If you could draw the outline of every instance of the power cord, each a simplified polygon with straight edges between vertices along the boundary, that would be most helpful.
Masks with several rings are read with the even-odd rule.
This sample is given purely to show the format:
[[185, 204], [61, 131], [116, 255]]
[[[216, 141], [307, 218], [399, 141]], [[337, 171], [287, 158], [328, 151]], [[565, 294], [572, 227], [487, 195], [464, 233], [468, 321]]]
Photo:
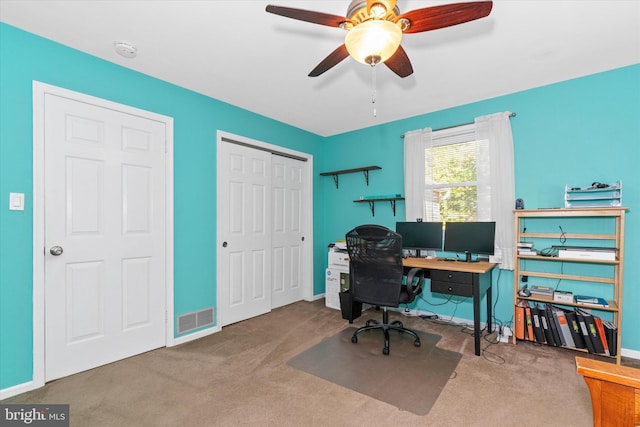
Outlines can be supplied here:
[[559, 240], [560, 240], [560, 242], [564, 247], [564, 243], [565, 245], [567, 239], [564, 231], [560, 225], [559, 224], [559, 228], [561, 232]]
[[[492, 346], [501, 343], [500, 338], [503, 334], [504, 328], [508, 326], [512, 330], [513, 316], [508, 322], [503, 322], [495, 316], [497, 305], [500, 295], [500, 281], [502, 272], [499, 268], [496, 283], [496, 294], [493, 304], [492, 326], [496, 329], [491, 333], [482, 334], [488, 329], [486, 325], [479, 333], [488, 344], [483, 348], [481, 348], [481, 353], [484, 359], [492, 363], [501, 364], [506, 364], [506, 359], [488, 349]], [[454, 311], [449, 319], [444, 319], [436, 314], [418, 316], [426, 321], [447, 326], [461, 327], [460, 332], [468, 335], [473, 336], [475, 332], [473, 326], [465, 323], [461, 323], [453, 321], [459, 304], [468, 301], [469, 297], [459, 298], [454, 298], [454, 295], [449, 295], [445, 301], [437, 304], [429, 301], [421, 295], [418, 297], [427, 304], [431, 306], [440, 306], [451, 302], [456, 304]]]
[[[481, 354], [486, 361], [497, 364], [505, 364], [506, 360], [498, 354], [488, 350], [491, 346], [499, 343], [499, 339], [495, 339], [497, 338], [498, 327], [496, 330], [490, 334], [482, 335], [484, 340], [488, 343], [484, 348], [481, 348]], [[454, 322], [452, 318], [448, 320], [439, 318], [434, 319], [430, 316], [419, 316], [424, 320], [440, 325], [456, 327], [461, 327], [460, 332], [472, 336], [474, 335], [474, 329], [470, 324]], [[486, 330], [486, 326], [479, 332], [481, 333]]]
[[429, 301], [421, 294], [420, 293], [419, 298], [426, 303], [431, 306], [439, 306], [444, 305], [448, 303], [453, 299], [453, 295], [449, 295], [445, 302], [439, 303], [433, 303]]
[[[505, 364], [506, 360], [501, 356], [493, 352], [488, 350], [492, 346], [499, 343], [499, 341], [496, 342], [490, 341], [486, 338], [490, 335], [486, 335], [485, 340], [489, 342], [485, 347], [481, 349], [481, 353], [484, 359], [492, 363], [499, 364]], [[492, 358], [496, 358], [493, 361]]]

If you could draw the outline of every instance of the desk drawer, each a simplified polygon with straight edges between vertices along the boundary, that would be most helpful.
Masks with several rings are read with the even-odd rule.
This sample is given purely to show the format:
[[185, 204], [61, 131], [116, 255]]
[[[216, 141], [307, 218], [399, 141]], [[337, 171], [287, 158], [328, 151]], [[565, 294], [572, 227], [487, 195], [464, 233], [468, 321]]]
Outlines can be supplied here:
[[435, 280], [431, 279], [431, 292], [437, 293], [454, 295], [468, 297], [473, 297], [472, 283], [464, 283], [448, 282]]
[[432, 281], [453, 282], [464, 284], [472, 284], [472, 273], [464, 272], [441, 270], [431, 270], [431, 277]]

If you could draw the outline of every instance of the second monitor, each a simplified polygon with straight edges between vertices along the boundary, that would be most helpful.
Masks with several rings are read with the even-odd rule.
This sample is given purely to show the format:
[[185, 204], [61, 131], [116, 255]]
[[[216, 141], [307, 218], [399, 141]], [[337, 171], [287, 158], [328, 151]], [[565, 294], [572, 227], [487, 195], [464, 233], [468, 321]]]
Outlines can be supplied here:
[[494, 255], [495, 226], [495, 222], [447, 222], [446, 226], [444, 242], [444, 251], [448, 252], [465, 253], [464, 261], [468, 262], [472, 262], [472, 254]]

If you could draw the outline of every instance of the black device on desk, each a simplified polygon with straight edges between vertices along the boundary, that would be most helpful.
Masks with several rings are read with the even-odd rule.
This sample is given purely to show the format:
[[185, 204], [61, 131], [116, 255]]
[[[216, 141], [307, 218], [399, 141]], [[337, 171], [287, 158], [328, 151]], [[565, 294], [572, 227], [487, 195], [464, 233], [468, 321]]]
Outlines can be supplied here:
[[465, 253], [465, 259], [460, 261], [473, 262], [478, 261], [472, 259], [472, 254], [479, 255], [477, 254], [494, 255], [495, 227], [495, 222], [447, 222], [445, 226], [444, 247], [444, 252], [452, 252]]
[[441, 251], [443, 243], [443, 222], [396, 222], [396, 232], [402, 236], [402, 249], [417, 250], [417, 257], [420, 257], [420, 251], [425, 251], [429, 250], [436, 251]]

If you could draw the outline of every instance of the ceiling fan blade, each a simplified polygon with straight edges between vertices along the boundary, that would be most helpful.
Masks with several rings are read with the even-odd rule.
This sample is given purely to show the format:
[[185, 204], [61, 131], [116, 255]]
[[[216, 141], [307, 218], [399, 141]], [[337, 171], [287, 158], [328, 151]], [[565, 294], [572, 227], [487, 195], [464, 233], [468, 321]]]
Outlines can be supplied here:
[[349, 54], [344, 43], [330, 54], [313, 69], [308, 75], [310, 77], [316, 77], [322, 74], [330, 69], [349, 56]]
[[267, 5], [266, 10], [267, 12], [286, 17], [308, 22], [333, 27], [339, 27], [342, 22], [352, 22], [349, 18], [325, 13], [294, 8], [284, 7], [271, 5]]
[[479, 2], [458, 3], [436, 6], [413, 10], [400, 15], [397, 19], [406, 18], [411, 22], [410, 27], [404, 31], [405, 34], [423, 32], [443, 28], [460, 24], [485, 17], [489, 15], [492, 9], [492, 1], [477, 1]]
[[404, 49], [400, 45], [395, 53], [388, 59], [384, 62], [387, 67], [401, 78], [407, 77], [413, 73], [413, 69], [410, 61]]

